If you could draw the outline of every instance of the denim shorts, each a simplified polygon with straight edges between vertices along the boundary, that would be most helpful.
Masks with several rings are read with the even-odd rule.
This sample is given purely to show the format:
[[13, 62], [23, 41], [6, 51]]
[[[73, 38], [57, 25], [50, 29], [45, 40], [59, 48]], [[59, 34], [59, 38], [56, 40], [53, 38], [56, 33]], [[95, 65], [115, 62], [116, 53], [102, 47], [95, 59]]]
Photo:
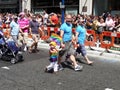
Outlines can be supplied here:
[[84, 56], [86, 55], [86, 50], [84, 45], [83, 44], [79, 44], [79, 46], [76, 50], [76, 52], [80, 54], [81, 52], [82, 56]]

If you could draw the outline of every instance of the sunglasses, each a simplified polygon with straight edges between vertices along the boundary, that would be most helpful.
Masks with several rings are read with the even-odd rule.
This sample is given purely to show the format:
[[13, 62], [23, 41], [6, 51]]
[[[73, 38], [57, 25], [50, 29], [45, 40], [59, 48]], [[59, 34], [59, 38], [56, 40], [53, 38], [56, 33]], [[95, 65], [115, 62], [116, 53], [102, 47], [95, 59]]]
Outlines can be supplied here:
[[67, 23], [68, 22], [71, 22], [73, 20], [70, 18], [66, 18]]

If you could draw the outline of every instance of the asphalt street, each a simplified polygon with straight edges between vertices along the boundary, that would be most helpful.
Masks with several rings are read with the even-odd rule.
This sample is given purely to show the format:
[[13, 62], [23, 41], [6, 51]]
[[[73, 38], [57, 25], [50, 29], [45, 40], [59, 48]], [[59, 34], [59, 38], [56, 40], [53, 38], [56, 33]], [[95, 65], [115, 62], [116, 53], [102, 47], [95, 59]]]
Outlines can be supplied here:
[[82, 56], [80, 55], [78, 55], [77, 59], [79, 64], [82, 65], [83, 65], [83, 70], [78, 72], [76, 72], [69, 66], [64, 65], [64, 69], [63, 71], [59, 71], [58, 74], [46, 73], [44, 71], [45, 66], [49, 64], [49, 58], [48, 49], [40, 48], [40, 51], [36, 53], [31, 53], [25, 52], [24, 55], [25, 61], [17, 63], [18, 64], [11, 64], [10, 62], [2, 61], [1, 59], [0, 64], [0, 90], [120, 90], [120, 85], [119, 87], [120, 79], [119, 81], [120, 76], [120, 72], [119, 67], [120, 69], [120, 63], [119, 59], [114, 59], [109, 57], [103, 57], [91, 55], [89, 55], [89, 59], [94, 61], [94, 63], [92, 66], [85, 64], [85, 62]]

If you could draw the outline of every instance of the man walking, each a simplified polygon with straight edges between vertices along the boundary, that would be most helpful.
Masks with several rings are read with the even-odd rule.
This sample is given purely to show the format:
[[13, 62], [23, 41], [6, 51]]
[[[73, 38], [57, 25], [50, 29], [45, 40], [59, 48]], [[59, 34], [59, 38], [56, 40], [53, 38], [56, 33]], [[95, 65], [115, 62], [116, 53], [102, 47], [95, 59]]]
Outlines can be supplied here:
[[60, 62], [61, 64], [61, 59], [63, 55], [68, 56], [68, 59], [69, 57], [72, 62], [74, 67], [75, 72], [76, 71], [82, 70], [83, 66], [78, 65], [77, 63], [74, 55], [75, 51], [74, 47], [72, 43], [72, 26], [71, 22], [72, 20], [72, 16], [70, 15], [66, 15], [65, 22], [61, 25], [60, 30], [60, 36], [62, 37], [61, 48], [63, 48], [59, 53], [59, 60], [58, 58], [59, 69], [61, 69], [61, 65]]

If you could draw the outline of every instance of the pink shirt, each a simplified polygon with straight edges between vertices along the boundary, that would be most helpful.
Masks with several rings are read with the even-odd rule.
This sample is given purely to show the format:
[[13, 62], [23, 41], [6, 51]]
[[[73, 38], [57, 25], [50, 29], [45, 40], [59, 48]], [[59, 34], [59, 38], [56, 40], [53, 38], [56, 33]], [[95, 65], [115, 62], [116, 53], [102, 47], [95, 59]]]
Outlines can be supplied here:
[[[24, 28], [25, 26], [29, 25], [29, 20], [25, 18], [21, 19], [18, 20], [18, 23], [23, 32], [28, 32], [28, 28]], [[23, 28], [24, 28], [24, 29]]]

